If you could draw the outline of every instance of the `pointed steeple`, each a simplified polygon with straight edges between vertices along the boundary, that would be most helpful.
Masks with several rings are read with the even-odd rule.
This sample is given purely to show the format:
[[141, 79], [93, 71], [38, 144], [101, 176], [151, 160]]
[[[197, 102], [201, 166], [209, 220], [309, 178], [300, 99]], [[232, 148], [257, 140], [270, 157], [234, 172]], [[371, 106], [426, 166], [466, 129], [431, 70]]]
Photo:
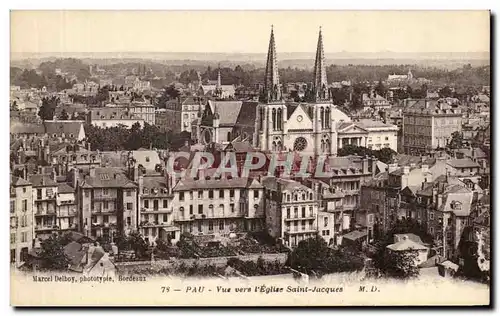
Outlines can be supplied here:
[[321, 26], [320, 28], [318, 40], [314, 69], [314, 74], [313, 85], [314, 95], [316, 100], [324, 100], [328, 99], [328, 85], [327, 80], [325, 59], [324, 52], [322, 35]]
[[281, 100], [281, 91], [280, 87], [277, 60], [275, 43], [273, 27], [272, 26], [269, 45], [267, 59], [265, 76], [264, 83], [264, 96], [267, 101], [276, 101]]

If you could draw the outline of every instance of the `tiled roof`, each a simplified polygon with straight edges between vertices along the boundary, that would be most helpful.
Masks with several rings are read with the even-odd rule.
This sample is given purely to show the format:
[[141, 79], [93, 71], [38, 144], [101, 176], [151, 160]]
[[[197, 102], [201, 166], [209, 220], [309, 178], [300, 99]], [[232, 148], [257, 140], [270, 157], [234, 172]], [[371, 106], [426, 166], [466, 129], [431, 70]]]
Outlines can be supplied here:
[[57, 183], [48, 175], [30, 175], [29, 177], [29, 181], [32, 183], [33, 187], [53, 187], [57, 186]]
[[459, 192], [457, 193], [448, 193], [446, 198], [446, 202], [443, 203], [442, 208], [442, 212], [453, 212], [457, 216], [466, 216], [470, 215], [473, 196], [473, 192]]
[[354, 123], [362, 128], [368, 129], [377, 128], [397, 128], [397, 126], [391, 124], [387, 124], [381, 121], [374, 120], [370, 119], [360, 119], [359, 122]]
[[87, 173], [87, 175], [82, 182], [82, 187], [91, 188], [93, 187], [98, 188], [114, 187], [112, 188], [121, 187], [128, 187], [132, 188], [136, 187], [133, 181], [129, 180], [126, 175], [124, 170], [120, 168], [95, 168], [95, 177], [89, 177]]
[[44, 134], [45, 132], [43, 125], [39, 124], [30, 124], [18, 122], [11, 122], [10, 129], [10, 133], [13, 134]]
[[196, 180], [192, 178], [185, 178], [181, 180], [174, 186], [173, 191], [183, 191], [203, 189], [218, 189], [225, 188], [230, 189], [241, 188], [245, 188], [252, 184], [252, 179], [248, 178], [244, 178], [238, 177], [227, 179], [229, 178], [221, 177], [219, 180], [213, 177], [208, 178], [210, 179], [203, 178], [199, 178]]
[[388, 249], [395, 251], [419, 250], [424, 250], [428, 249], [428, 248], [419, 243], [416, 242], [408, 238], [406, 239], [401, 240], [398, 242], [387, 246]]
[[73, 193], [76, 191], [73, 188], [66, 183], [60, 183], [62, 184], [58, 184], [58, 193]]
[[229, 125], [231, 126], [236, 124], [240, 111], [242, 107], [243, 103], [242, 101], [215, 101], [209, 100], [209, 104], [211, 109], [214, 114], [218, 114], [220, 119], [219, 123], [222, 127], [222, 125]]
[[22, 178], [10, 175], [10, 182], [12, 186], [22, 186], [31, 185], [31, 183]]
[[480, 166], [479, 164], [469, 159], [465, 158], [463, 159], [452, 159], [448, 161], [448, 165], [449, 165], [455, 168], [479, 168]]
[[43, 124], [45, 128], [45, 133], [51, 135], [56, 134], [59, 136], [63, 134], [67, 137], [72, 134], [75, 137], [79, 135], [80, 131], [84, 124], [84, 121], [45, 121]]

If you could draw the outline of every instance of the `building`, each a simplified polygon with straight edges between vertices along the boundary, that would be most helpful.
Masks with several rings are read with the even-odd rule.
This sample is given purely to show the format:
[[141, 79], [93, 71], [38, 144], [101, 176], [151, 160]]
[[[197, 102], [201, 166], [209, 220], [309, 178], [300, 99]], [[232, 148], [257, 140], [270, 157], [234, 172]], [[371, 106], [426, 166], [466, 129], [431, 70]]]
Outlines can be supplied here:
[[174, 220], [181, 233], [188, 232], [197, 235], [211, 235], [215, 238], [226, 237], [231, 233], [242, 231], [261, 231], [264, 227], [264, 196], [263, 187], [257, 179], [226, 176], [219, 177], [210, 170], [205, 170], [205, 174], [199, 174], [199, 177], [191, 178], [187, 177], [179, 180], [173, 187], [173, 196]]
[[131, 176], [121, 168], [91, 168], [88, 172], [84, 172], [74, 178], [75, 183], [79, 216], [79, 224], [80, 229], [85, 235], [93, 238], [100, 237], [111, 241], [116, 236], [124, 234], [126, 235], [137, 229], [137, 216], [138, 212], [137, 203], [137, 184], [128, 178]]
[[34, 236], [33, 211], [33, 192], [31, 183], [22, 178], [11, 176], [10, 179], [10, 262], [17, 267], [21, 266], [25, 261], [29, 252], [32, 249]]
[[389, 148], [397, 152], [398, 142], [398, 127], [391, 124], [387, 124], [383, 122], [369, 119], [361, 119], [354, 122], [347, 122], [339, 124], [337, 128], [337, 148], [339, 149], [347, 145], [352, 145], [361, 146], [376, 150], [379, 150], [383, 148]]
[[168, 243], [176, 243], [180, 238], [180, 228], [174, 224], [174, 206], [172, 203], [173, 198], [172, 189], [172, 184], [166, 174], [160, 172], [156, 173], [138, 174], [139, 206], [139, 231], [148, 244], [154, 244], [158, 239]]
[[363, 93], [362, 97], [362, 101], [363, 109], [365, 110], [372, 109], [372, 108], [378, 111], [379, 110], [386, 110], [391, 108], [391, 106], [388, 100], [378, 94], [373, 90], [369, 93]]
[[242, 140], [249, 140], [253, 139], [255, 130], [255, 112], [258, 102], [252, 101], [209, 100], [201, 117], [192, 122], [192, 137], [194, 141], [205, 145], [211, 143], [220, 143], [225, 145], [237, 139]]
[[181, 131], [183, 131], [191, 133], [193, 128], [192, 124], [196, 119], [200, 117], [204, 108], [205, 101], [201, 98], [197, 97], [188, 97], [181, 101], [181, 115], [180, 119], [181, 127]]
[[[264, 203], [266, 212], [266, 231], [273, 237], [282, 241], [285, 246], [292, 247], [296, 247], [300, 241], [316, 236], [318, 233], [318, 216], [319, 202], [314, 190], [294, 180], [271, 177], [262, 178], [262, 183], [265, 189], [265, 199]], [[330, 216], [326, 212], [321, 215], [327, 218], [326, 222], [328, 231]], [[325, 234], [324, 238], [330, 239]], [[330, 221], [333, 225], [334, 220]], [[321, 230], [325, 230], [324, 226]]]
[[29, 176], [29, 182], [32, 183], [32, 195], [34, 219], [34, 228], [35, 238], [40, 239], [48, 238], [52, 233], [56, 232], [60, 229], [57, 225], [57, 204], [58, 184], [54, 181], [54, 177], [52, 176], [41, 174]]
[[264, 103], [257, 105], [255, 125], [254, 147], [267, 151], [286, 151], [290, 150], [318, 154], [337, 154], [337, 124], [352, 121], [349, 117], [338, 109], [332, 102], [329, 95], [322, 35], [320, 30], [314, 69], [313, 96], [310, 103], [284, 103], [282, 89], [279, 78], [274, 33], [272, 29], [269, 46], [264, 83]]
[[429, 248], [420, 243], [416, 242], [412, 240], [407, 236], [402, 236], [399, 241], [397, 241], [393, 244], [387, 246], [387, 251], [392, 251], [397, 253], [412, 252], [417, 252], [415, 259], [414, 265], [417, 266], [427, 261], [429, 252]]
[[411, 69], [409, 69], [407, 74], [406, 75], [402, 75], [396, 74], [388, 75], [387, 81], [391, 82], [410, 81], [414, 79], [412, 74]]
[[235, 97], [236, 90], [234, 85], [222, 85], [221, 79], [220, 69], [218, 72], [217, 82], [214, 84], [204, 85], [200, 85], [198, 91], [198, 96], [207, 96], [214, 97], [220, 99], [231, 99]]
[[58, 191], [56, 201], [56, 211], [57, 215], [56, 224], [59, 230], [64, 232], [69, 230], [78, 231], [78, 218], [77, 207], [76, 202], [75, 189], [70, 186], [66, 183], [59, 183], [58, 186]]
[[460, 109], [440, 100], [437, 101], [422, 99], [420, 100], [406, 100], [406, 106], [403, 115], [403, 147], [405, 153], [410, 154], [426, 153], [428, 151], [439, 148], [444, 148], [449, 142], [453, 133], [461, 131], [462, 114]]
[[129, 109], [124, 110], [119, 108], [106, 107], [104, 108], [98, 108], [90, 110], [87, 115], [87, 123], [101, 128], [105, 128], [123, 126], [129, 129], [135, 124], [138, 123], [142, 128], [144, 125], [144, 119], [143, 119], [135, 114]]
[[143, 102], [139, 102], [133, 101], [125, 108], [121, 108], [117, 110], [126, 112], [128, 111], [140, 119], [141, 119], [146, 123], [152, 125], [156, 124], [155, 123], [155, 107], [151, 104]]

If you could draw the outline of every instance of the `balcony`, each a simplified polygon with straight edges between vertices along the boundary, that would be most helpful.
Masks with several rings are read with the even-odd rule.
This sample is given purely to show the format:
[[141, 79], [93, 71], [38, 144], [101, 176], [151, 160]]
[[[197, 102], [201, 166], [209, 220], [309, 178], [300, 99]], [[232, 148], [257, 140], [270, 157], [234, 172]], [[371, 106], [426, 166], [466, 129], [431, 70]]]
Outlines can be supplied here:
[[93, 199], [93, 201], [108, 201], [115, 200], [118, 198], [115, 196], [94, 196]]
[[305, 217], [286, 217], [285, 220], [286, 221], [305, 220], [313, 220], [317, 218], [314, 216], [307, 216]]
[[160, 227], [167, 226], [170, 224], [166, 223], [161, 223], [157, 221], [141, 221], [140, 226], [143, 227]]
[[101, 228], [110, 228], [112, 229], [117, 227], [117, 224], [115, 223], [92, 223], [91, 225], [92, 229]]
[[74, 224], [70, 225], [67, 227], [59, 229], [61, 230], [72, 230], [77, 229], [77, 224]]
[[45, 196], [39, 196], [38, 194], [35, 200], [35, 202], [51, 201], [55, 201], [56, 199], [55, 194], [49, 194]]
[[110, 209], [99, 209], [95, 210], [92, 210], [91, 214], [94, 215], [112, 215], [116, 214], [116, 210]]
[[35, 231], [46, 231], [57, 230], [60, 228], [56, 225], [36, 225], [35, 227]]
[[144, 214], [151, 213], [172, 213], [172, 209], [170, 208], [145, 208], [143, 207], [140, 209], [141, 213], [146, 213]]
[[55, 210], [39, 209], [37, 209], [36, 213], [35, 211], [35, 216], [55, 216], [56, 214]]
[[284, 229], [284, 233], [288, 235], [294, 234], [311, 233], [316, 233], [317, 231], [318, 230], [313, 227], [306, 227], [303, 229], [298, 230], [300, 229], [294, 230], [296, 229], [290, 229], [292, 228], [288, 227]]

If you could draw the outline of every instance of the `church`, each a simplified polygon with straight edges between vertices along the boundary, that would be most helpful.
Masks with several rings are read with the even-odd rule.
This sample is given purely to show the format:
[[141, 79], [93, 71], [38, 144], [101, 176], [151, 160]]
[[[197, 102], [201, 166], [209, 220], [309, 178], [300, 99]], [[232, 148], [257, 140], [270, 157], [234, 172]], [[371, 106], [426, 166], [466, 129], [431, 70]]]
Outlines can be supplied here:
[[354, 122], [332, 102], [328, 87], [322, 33], [320, 29], [314, 66], [312, 88], [306, 103], [285, 102], [283, 96], [279, 78], [274, 31], [271, 31], [265, 74], [263, 100], [256, 108], [255, 130], [253, 140], [253, 146], [259, 150], [272, 152], [293, 151], [314, 155], [337, 155], [337, 150], [343, 146], [349, 144], [360, 146], [372, 147], [370, 143], [374, 138], [383, 143], [377, 149], [388, 147], [396, 150], [397, 127], [379, 122], [374, 126], [366, 127], [366, 122]]

